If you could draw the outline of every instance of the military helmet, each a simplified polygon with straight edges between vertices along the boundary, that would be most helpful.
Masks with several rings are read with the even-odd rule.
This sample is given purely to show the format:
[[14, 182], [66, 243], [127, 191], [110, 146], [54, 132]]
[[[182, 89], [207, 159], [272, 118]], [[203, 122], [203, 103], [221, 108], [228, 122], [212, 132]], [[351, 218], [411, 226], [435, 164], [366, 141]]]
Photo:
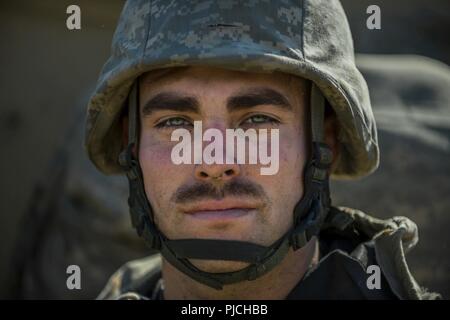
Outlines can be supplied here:
[[122, 127], [119, 118], [132, 84], [139, 75], [155, 69], [177, 66], [210, 66], [236, 70], [268, 73], [278, 71], [309, 79], [317, 85], [336, 113], [339, 124], [340, 155], [333, 173], [334, 178], [355, 178], [369, 174], [377, 167], [379, 158], [375, 120], [372, 113], [367, 85], [355, 65], [352, 38], [344, 11], [338, 0], [268, 1], [264, 0], [234, 1], [230, 0], [212, 1], [163, 1], [132, 0], [126, 2], [113, 39], [111, 56], [102, 70], [97, 86], [88, 106], [87, 131], [85, 144], [90, 158], [102, 172], [109, 174], [123, 172], [118, 162], [118, 156], [122, 148], [121, 141]]
[[[273, 269], [285, 256], [290, 248], [297, 250], [318, 234], [330, 207], [328, 180], [331, 162], [331, 152], [323, 142], [324, 109], [327, 100], [336, 114], [340, 129], [338, 138], [341, 148], [333, 174], [337, 178], [354, 178], [369, 174], [377, 167], [379, 157], [375, 122], [371, 109], [367, 85], [355, 65], [351, 35], [344, 11], [337, 0], [312, 0], [290, 1], [249, 0], [244, 2], [229, 0], [207, 1], [182, 0], [164, 1], [130, 0], [125, 4], [113, 41], [111, 56], [103, 68], [97, 86], [88, 106], [86, 145], [89, 156], [96, 166], [105, 173], [126, 172], [130, 186], [129, 206], [134, 227], [152, 248], [160, 251], [164, 258], [179, 270], [194, 279], [218, 290], [224, 285], [258, 278]], [[281, 72], [308, 79], [313, 83], [311, 93], [311, 114], [312, 152], [305, 168], [304, 181], [305, 194], [294, 208], [292, 228], [268, 247], [247, 242], [209, 239], [168, 239], [158, 228], [153, 219], [153, 211], [145, 193], [140, 165], [132, 151], [138, 142], [139, 120], [137, 79], [144, 73], [153, 70], [178, 66], [208, 66], [242, 71], [268, 73]], [[188, 259], [230, 260], [248, 262], [248, 266], [238, 271], [221, 273], [210, 273], [197, 269]], [[126, 108], [129, 115], [129, 143], [123, 147], [121, 117]]]

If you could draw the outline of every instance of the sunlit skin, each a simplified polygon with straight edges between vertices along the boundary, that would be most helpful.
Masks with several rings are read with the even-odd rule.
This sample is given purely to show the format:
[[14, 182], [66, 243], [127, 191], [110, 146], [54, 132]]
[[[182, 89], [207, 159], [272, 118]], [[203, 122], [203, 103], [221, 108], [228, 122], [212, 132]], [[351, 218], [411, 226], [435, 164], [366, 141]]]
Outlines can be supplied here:
[[[303, 172], [309, 153], [309, 81], [281, 73], [267, 74], [250, 73], [205, 67], [187, 67], [149, 72], [140, 78], [140, 93], [141, 129], [138, 156], [143, 173], [145, 191], [154, 211], [154, 217], [159, 229], [170, 239], [182, 239], [186, 238], [240, 240], [268, 246], [277, 240], [292, 226], [294, 205], [303, 197]], [[225, 137], [225, 129], [279, 129], [279, 170], [276, 175], [260, 175], [260, 164], [188, 164], [174, 165], [171, 160], [171, 152], [176, 143], [171, 141], [171, 133], [178, 128], [193, 130], [193, 121], [202, 121], [203, 129], [214, 128], [219, 129]], [[225, 299], [284, 299], [302, 277], [310, 265], [317, 261], [318, 253], [317, 239], [313, 238], [305, 247], [294, 252], [290, 250], [284, 260], [269, 273], [258, 279], [226, 286], [220, 291], [205, 286], [189, 278], [163, 260], [163, 275], [166, 299]], [[196, 267], [209, 272], [225, 272], [238, 270], [246, 266], [243, 262], [225, 261], [191, 260]], [[327, 140], [336, 154], [335, 130], [328, 125], [326, 130]], [[204, 194], [197, 192], [195, 197], [188, 197], [199, 186], [205, 186], [211, 191]], [[238, 187], [247, 186], [242, 193], [229, 191], [226, 186], [231, 184]], [[265, 97], [260, 100], [253, 97]], [[236, 102], [230, 107], [230, 101]]]

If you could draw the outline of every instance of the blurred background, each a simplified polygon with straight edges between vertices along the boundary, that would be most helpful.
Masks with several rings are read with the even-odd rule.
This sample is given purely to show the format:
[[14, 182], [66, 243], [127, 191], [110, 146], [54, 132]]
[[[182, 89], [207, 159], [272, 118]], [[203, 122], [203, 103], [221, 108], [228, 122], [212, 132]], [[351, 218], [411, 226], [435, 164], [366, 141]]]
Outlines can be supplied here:
[[[105, 177], [95, 171], [87, 159], [82, 146], [85, 108], [101, 68], [108, 56], [112, 36], [124, 0], [43, 0], [39, 1], [18, 0], [0, 2], [0, 129], [2, 153], [0, 171], [0, 298], [89, 299], [96, 297], [112, 272], [128, 260], [145, 256], [149, 253], [131, 228], [126, 204], [127, 186], [124, 177]], [[369, 84], [374, 112], [378, 122], [381, 151], [381, 166], [375, 174], [355, 182], [331, 182], [334, 204], [354, 207], [381, 218], [397, 215], [407, 216], [418, 224], [420, 240], [416, 248], [407, 256], [411, 270], [420, 284], [449, 298], [450, 294], [450, 73], [448, 65], [450, 61], [450, 2], [446, 0], [405, 0], [389, 1], [343, 0], [343, 5], [347, 13], [353, 34], [358, 64]], [[66, 267], [72, 264], [79, 265], [82, 271], [82, 289], [69, 291], [66, 286]], [[66, 28], [66, 8], [72, 4], [80, 5], [82, 30], [70, 31]], [[366, 25], [366, 7], [376, 3], [381, 9], [381, 30], [367, 30]]]

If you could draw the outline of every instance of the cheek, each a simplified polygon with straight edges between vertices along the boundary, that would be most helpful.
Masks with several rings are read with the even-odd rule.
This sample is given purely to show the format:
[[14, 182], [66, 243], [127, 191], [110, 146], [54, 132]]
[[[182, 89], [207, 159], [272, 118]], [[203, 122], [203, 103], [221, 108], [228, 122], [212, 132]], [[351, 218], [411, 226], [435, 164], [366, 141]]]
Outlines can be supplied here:
[[[262, 184], [270, 195], [274, 206], [278, 206], [278, 208], [288, 209], [287, 213], [290, 215], [295, 205], [299, 201], [303, 194], [303, 171], [307, 154], [305, 146], [299, 134], [292, 132], [287, 132], [280, 136], [279, 145], [279, 170], [277, 174], [270, 176], [259, 176]], [[294, 139], [293, 137], [299, 137]]]
[[169, 167], [172, 163], [171, 162], [171, 146], [165, 146], [159, 143], [150, 144], [140, 144], [139, 159], [141, 166], [146, 173], [156, 172], [160, 169]]
[[142, 137], [142, 138], [139, 150], [139, 162], [141, 167], [144, 180], [145, 191], [150, 202], [155, 209], [159, 208], [162, 205], [170, 203], [169, 199], [179, 185], [184, 173], [183, 166], [177, 166], [172, 163], [171, 156], [172, 147], [171, 143], [161, 143], [161, 141], [154, 141], [150, 138]]
[[[307, 155], [307, 151], [304, 144], [303, 140], [298, 133], [291, 133], [280, 137], [280, 154], [279, 158], [280, 164], [280, 170], [286, 168], [284, 173], [289, 174], [297, 178], [302, 176], [302, 170], [306, 161]], [[290, 170], [290, 173], [286, 172]], [[296, 137], [298, 138], [291, 138]]]
[[304, 144], [303, 139], [299, 133], [295, 130], [287, 130], [283, 132], [280, 132], [279, 147], [279, 170], [275, 177], [280, 175], [280, 179], [289, 179], [285, 181], [297, 180], [302, 177], [302, 170], [306, 161], [307, 151]]
[[300, 200], [304, 194], [303, 171], [306, 160], [307, 154], [302, 137], [297, 133], [292, 132], [280, 138], [280, 170], [277, 178], [278, 180], [278, 191], [279, 196], [276, 203], [278, 205], [279, 211], [275, 213], [278, 217], [280, 228], [285, 231], [291, 226], [293, 214], [295, 206]]

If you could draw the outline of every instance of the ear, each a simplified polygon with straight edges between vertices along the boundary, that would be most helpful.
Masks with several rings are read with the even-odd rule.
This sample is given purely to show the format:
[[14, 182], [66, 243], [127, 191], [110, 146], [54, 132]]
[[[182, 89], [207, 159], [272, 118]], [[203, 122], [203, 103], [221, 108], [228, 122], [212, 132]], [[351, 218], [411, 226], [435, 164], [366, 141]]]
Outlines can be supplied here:
[[338, 140], [339, 128], [337, 118], [335, 113], [329, 105], [326, 106], [327, 109], [325, 113], [324, 133], [325, 135], [324, 139], [326, 144], [330, 147], [333, 155], [333, 158], [330, 171], [333, 172], [336, 165], [340, 150], [340, 145]]

